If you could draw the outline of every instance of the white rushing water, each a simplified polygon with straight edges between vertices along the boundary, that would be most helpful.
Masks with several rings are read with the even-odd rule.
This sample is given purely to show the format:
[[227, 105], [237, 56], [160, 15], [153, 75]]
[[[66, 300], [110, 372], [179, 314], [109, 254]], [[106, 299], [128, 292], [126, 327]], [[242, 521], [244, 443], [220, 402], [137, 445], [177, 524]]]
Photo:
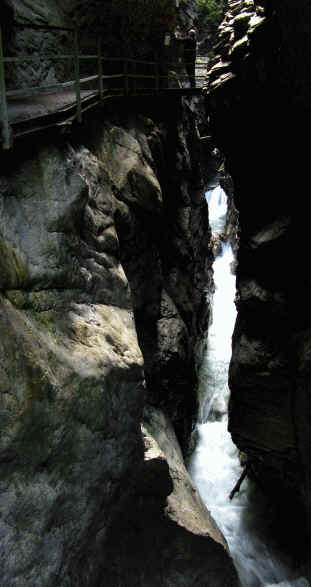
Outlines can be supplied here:
[[[229, 244], [225, 244], [221, 254], [214, 262], [214, 278], [216, 290], [213, 301], [213, 316], [207, 343], [207, 353], [205, 363], [202, 369], [202, 379], [200, 389], [200, 421], [197, 425], [198, 443], [190, 461], [189, 471], [200, 492], [202, 498], [225, 536], [243, 587], [310, 587], [308, 582], [304, 577], [299, 577], [291, 570], [289, 561], [279, 553], [271, 537], [267, 538], [267, 510], [263, 500], [245, 479], [239, 492], [231, 501], [228, 496], [242, 473], [237, 449], [233, 444], [227, 430], [228, 370], [231, 353], [231, 338], [236, 315], [234, 303], [235, 289], [235, 278], [229, 269], [234, 257]], [[224, 229], [227, 204], [225, 194], [219, 186], [207, 193], [211, 228], [213, 232], [221, 233]]]

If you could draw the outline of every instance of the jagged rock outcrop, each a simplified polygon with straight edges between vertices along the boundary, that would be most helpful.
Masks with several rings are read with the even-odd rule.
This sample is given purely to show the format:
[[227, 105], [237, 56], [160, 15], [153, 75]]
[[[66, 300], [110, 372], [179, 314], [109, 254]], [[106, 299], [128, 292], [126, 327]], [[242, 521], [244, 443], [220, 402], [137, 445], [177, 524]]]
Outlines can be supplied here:
[[[73, 79], [73, 64], [70, 60], [54, 59], [61, 52], [68, 55], [74, 51], [74, 36], [67, 30], [56, 30], [60, 27], [70, 29], [74, 25], [68, 17], [63, 5], [55, 0], [49, 2], [35, 1], [31, 3], [23, 0], [16, 2], [12, 0], [4, 0], [4, 10], [1, 6], [0, 22], [3, 28], [3, 50], [5, 56], [17, 56], [24, 55], [29, 59], [20, 64], [5, 64], [5, 75], [7, 88], [14, 89], [53, 84], [57, 82]], [[56, 27], [49, 30], [43, 27]], [[30, 24], [35, 28], [29, 28]], [[22, 25], [27, 25], [24, 29]]]
[[[149, 408], [144, 412], [143, 431], [145, 446], [145, 460], [143, 466], [131, 480], [127, 491], [119, 505], [121, 511], [107, 539], [108, 550], [107, 559], [108, 563], [99, 574], [103, 581], [98, 584], [112, 587], [118, 585], [126, 587], [183, 586], [195, 585], [205, 587], [238, 586], [237, 575], [227, 551], [227, 545], [205, 507], [185, 468], [182, 455], [173, 430], [168, 419], [160, 410]], [[125, 580], [120, 574], [120, 568], [125, 570]]]
[[[65, 0], [61, 3], [57, 0], [34, 0], [30, 3], [26, 0], [2, 0], [0, 22], [3, 27], [4, 55], [12, 57], [26, 56], [26, 60], [21, 63], [5, 63], [7, 86], [13, 90], [33, 86], [51, 85], [75, 79], [75, 68], [73, 59], [63, 58], [75, 53], [74, 29], [78, 31], [78, 44], [80, 53], [96, 55], [98, 39], [102, 40], [102, 54], [106, 57], [135, 57], [140, 59], [163, 61], [168, 59], [164, 39], [166, 32], [173, 34], [177, 21], [187, 29], [195, 16], [195, 0], [189, 0], [177, 9], [175, 0], [115, 0], [111, 2], [107, 0]], [[97, 58], [79, 62], [81, 78], [98, 73]], [[102, 64], [106, 74], [119, 74], [123, 72], [123, 62], [110, 62], [106, 60]], [[135, 72], [151, 76], [155, 69], [140, 64]], [[82, 90], [94, 89], [94, 83], [84, 84]], [[62, 58], [55, 58], [61, 54]], [[144, 79], [145, 86], [148, 81]]]
[[[184, 567], [197, 568], [192, 578], [186, 573], [188, 585], [210, 572], [212, 586], [217, 567], [221, 578], [228, 572], [228, 586], [237, 584], [231, 561], [218, 535], [207, 537], [203, 512], [198, 531], [189, 523], [167, 521], [163, 509], [172, 486], [166, 465], [158, 467], [158, 458], [147, 469], [157, 475], [159, 497], [150, 500], [144, 486], [143, 446], [139, 428], [144, 404], [161, 405], [171, 418], [181, 442], [186, 445], [196, 412], [195, 368], [208, 318], [205, 296], [211, 280], [208, 217], [200, 169], [202, 155], [193, 110], [187, 103], [166, 102], [166, 115], [158, 98], [138, 115], [131, 105], [121, 113], [121, 103], [93, 111], [65, 137], [56, 130], [41, 136], [41, 144], [20, 139], [3, 157], [1, 180], [1, 239], [0, 243], [1, 325], [0, 385], [1, 393], [0, 479], [2, 580], [4, 586], [100, 585], [116, 579], [110, 566], [118, 533], [120, 516], [129, 516], [128, 510], [122, 511], [121, 504], [145, 515], [147, 524], [155, 523], [154, 537], [158, 521], [154, 519], [153, 500], [163, 523], [161, 531], [164, 539], [168, 527], [172, 544], [163, 543], [162, 557], [172, 557], [153, 584], [183, 585]], [[125, 556], [124, 567], [117, 569], [121, 584], [127, 585], [127, 565], [138, 561], [134, 543], [132, 553]], [[205, 548], [211, 554], [205, 561]]]
[[141, 458], [142, 448], [137, 424], [143, 404], [143, 363], [136, 335], [127, 280], [119, 260], [119, 245], [113, 221], [114, 203], [110, 184], [101, 164], [87, 149], [69, 149], [61, 142], [57, 144], [26, 149], [6, 156], [6, 175], [1, 177], [1, 349], [0, 357], [1, 419], [0, 461], [1, 465], [0, 497], [1, 517], [1, 585], [61, 585], [66, 583], [86, 546], [94, 545], [97, 535], [109, 525], [109, 507], [129, 474], [133, 463]]
[[[207, 99], [214, 139], [226, 157], [226, 167], [233, 179], [236, 205], [239, 211], [240, 233], [237, 280], [238, 290], [238, 317], [233, 339], [233, 354], [230, 372], [231, 399], [230, 404], [230, 430], [237, 445], [246, 452], [251, 464], [252, 475], [281, 508], [278, 521], [283, 529], [283, 538], [301, 557], [305, 544], [303, 516], [310, 533], [311, 474], [310, 397], [309, 391], [310, 373], [309, 351], [310, 341], [310, 281], [308, 267], [300, 262], [304, 251], [308, 249], [308, 219], [306, 215], [308, 176], [308, 163], [303, 138], [308, 136], [310, 125], [310, 90], [307, 81], [310, 69], [310, 7], [307, 1], [296, 3], [286, 0], [281, 3], [247, 0], [229, 3], [229, 11], [220, 29], [217, 58], [209, 74], [207, 85]], [[289, 515], [296, 530], [293, 541], [280, 521], [285, 511], [287, 527]]]
[[[195, 109], [201, 102], [173, 98], [130, 101], [114, 100], [85, 114], [82, 123], [15, 140], [13, 150], [3, 153], [0, 180], [0, 411], [1, 415], [0, 448], [0, 530], [1, 586], [6, 587], [65, 587], [197, 585], [237, 585], [237, 578], [225, 542], [195, 491], [186, 472], [172, 425], [185, 451], [196, 415], [196, 371], [209, 318], [205, 299], [212, 283], [210, 236], [207, 207], [204, 196], [203, 147], [199, 140]], [[72, 35], [56, 29], [44, 30], [41, 26], [66, 27], [78, 24], [84, 33], [79, 38], [84, 50], [92, 48], [103, 23], [107, 25], [102, 2], [6, 1], [3, 13], [5, 54], [46, 55], [41, 61], [26, 60], [22, 66], [6, 63], [6, 80], [10, 89], [69, 79], [73, 64], [54, 61], [56, 52], [72, 52]], [[105, 50], [116, 30], [117, 2], [104, 5], [113, 11]], [[156, 32], [156, 46], [173, 20], [163, 21], [161, 13], [161, 26]], [[137, 48], [138, 54], [147, 55], [153, 39]], [[145, 458], [140, 424], [145, 409]], [[123, 25], [134, 18], [120, 6]], [[120, 51], [120, 36], [108, 54]], [[175, 1], [165, 3], [174, 17]], [[208, 166], [212, 170], [211, 154], [207, 145]], [[166, 416], [149, 407], [162, 407]], [[14, 25], [35, 24], [35, 29]], [[128, 56], [128, 44], [121, 47]]]
[[[189, 439], [196, 413], [196, 400], [194, 390], [196, 383], [196, 368], [201, 357], [203, 335], [207, 330], [208, 316], [205, 295], [212, 283], [212, 257], [209, 247], [209, 226], [201, 171], [202, 153], [193, 113], [186, 102], [176, 103], [176, 99], [162, 101], [158, 99], [153, 104], [153, 119], [150, 118], [150, 107], [140, 118], [127, 113], [115, 115], [115, 106], [105, 113], [105, 122], [101, 128], [98, 124], [98, 114], [88, 121], [93, 149], [107, 171], [117, 199], [115, 219], [121, 252], [121, 261], [129, 281], [139, 343], [143, 353], [149, 403], [165, 409], [171, 418], [179, 440], [185, 449]], [[162, 115], [165, 103], [166, 116]]]

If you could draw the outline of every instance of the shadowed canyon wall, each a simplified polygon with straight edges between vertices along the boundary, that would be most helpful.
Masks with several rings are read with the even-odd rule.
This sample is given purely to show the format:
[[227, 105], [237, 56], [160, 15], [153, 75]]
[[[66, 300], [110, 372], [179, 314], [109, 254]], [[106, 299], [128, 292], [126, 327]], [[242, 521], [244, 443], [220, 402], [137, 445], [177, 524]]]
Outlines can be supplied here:
[[231, 401], [229, 426], [235, 443], [248, 455], [250, 473], [281, 508], [279, 523], [283, 526], [284, 543], [293, 541], [287, 529], [291, 521], [296, 530], [292, 533], [299, 557], [305, 545], [304, 524], [305, 519], [310, 537], [311, 523], [311, 433], [310, 420], [311, 406], [310, 383], [310, 274], [308, 261], [309, 239], [309, 215], [307, 211], [309, 195], [309, 152], [306, 146], [310, 128], [311, 8], [309, 1], [245, 1], [229, 3], [229, 11], [220, 28], [217, 55], [207, 83], [207, 106], [216, 143], [226, 156], [226, 168], [232, 176], [240, 222], [240, 245], [238, 257], [237, 296], [238, 317], [233, 339], [233, 354], [230, 372]]
[[[204, 185], [214, 174], [211, 152], [206, 152], [213, 172], [207, 177], [195, 114], [200, 101], [154, 99], [147, 104], [138, 100], [114, 101], [85, 114], [82, 124], [63, 131], [51, 130], [14, 141], [13, 150], [1, 152], [0, 197], [0, 579], [1, 587], [66, 586], [156, 587], [186, 585], [237, 586], [237, 577], [224, 539], [201, 500], [186, 471], [177, 438], [186, 450], [195, 417], [197, 369], [209, 315], [205, 299], [211, 287], [212, 256]], [[6, 55], [54, 54], [73, 48], [70, 32], [14, 27], [13, 23], [60, 26], [81, 25], [84, 48], [101, 32], [112, 53], [120, 50], [120, 30], [115, 28], [118, 9], [124, 25], [133, 21], [133, 3], [74, 2], [6, 0], [0, 10]], [[63, 80], [71, 72], [51, 58], [7, 69], [8, 86], [21, 87]], [[174, 17], [175, 2], [163, 0], [164, 4]], [[137, 46], [145, 56], [153, 44]], [[111, 8], [116, 19], [106, 20]]]
[[[18, 141], [13, 152], [2, 157], [0, 257], [1, 321], [0, 399], [1, 403], [1, 571], [5, 587], [63, 586], [159, 587], [200, 585], [213, 587], [238, 584], [225, 544], [186, 473], [177, 441], [186, 449], [196, 412], [196, 369], [209, 316], [204, 297], [212, 289], [210, 237], [204, 191], [208, 179], [203, 168], [212, 165], [211, 152], [198, 141], [197, 112], [201, 109], [200, 100], [155, 101], [148, 107], [138, 101], [125, 107], [121, 101], [88, 114], [81, 126], [64, 135], [49, 133], [32, 141]], [[237, 281], [238, 318], [234, 334], [230, 379], [230, 430], [235, 442], [248, 458], [249, 474], [272, 500], [272, 510], [284, 544], [301, 564], [307, 559], [311, 530], [311, 441], [310, 412], [311, 284], [308, 265], [309, 237], [309, 154], [306, 145], [310, 133], [311, 7], [308, 0], [239, 0], [229, 2], [229, 10], [220, 30], [215, 62], [209, 73], [206, 92], [206, 110], [213, 138], [226, 158], [226, 168], [232, 177], [240, 224]], [[7, 1], [6, 20], [64, 25], [83, 19], [87, 44], [103, 3], [39, 2]], [[58, 43], [67, 48], [71, 42], [57, 33], [31, 35], [22, 31], [6, 39], [13, 51], [53, 50]], [[34, 72], [37, 81], [62, 79], [66, 72], [51, 60]], [[27, 67], [11, 73], [10, 84], [26, 85], [32, 72]], [[146, 38], [138, 50], [145, 56], [155, 48]], [[115, 36], [113, 27], [106, 42], [105, 51]], [[119, 51], [120, 38], [111, 51]]]
[[208, 211], [204, 196], [203, 154], [194, 113], [198, 102], [156, 99], [149, 103], [114, 101], [85, 115], [82, 125], [75, 125], [64, 133], [53, 130], [15, 141], [13, 150], [1, 153], [0, 202], [0, 312], [1, 316], [0, 393], [1, 430], [0, 443], [0, 532], [1, 580], [4, 587], [62, 586], [158, 587], [168, 585], [237, 586], [237, 577], [225, 542], [195, 490], [184, 467], [175, 431], [181, 444], [186, 447], [196, 413], [196, 368], [208, 319], [205, 297], [211, 286], [212, 254], [209, 247]]

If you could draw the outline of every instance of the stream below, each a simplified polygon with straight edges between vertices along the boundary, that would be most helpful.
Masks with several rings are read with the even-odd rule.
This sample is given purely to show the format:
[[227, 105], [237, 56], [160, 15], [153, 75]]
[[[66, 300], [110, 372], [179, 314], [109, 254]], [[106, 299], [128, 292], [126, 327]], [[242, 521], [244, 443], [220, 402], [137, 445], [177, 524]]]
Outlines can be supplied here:
[[[221, 253], [217, 256], [213, 266], [214, 272], [215, 290], [212, 307], [212, 323], [209, 329], [206, 354], [201, 371], [201, 380], [199, 388], [199, 420], [197, 424], [198, 442], [189, 465], [189, 472], [198, 489], [203, 500], [226, 538], [242, 587], [310, 587], [309, 582], [296, 574], [289, 556], [282, 553], [269, 531], [268, 508], [263, 496], [247, 479], [242, 483], [240, 491], [230, 500], [229, 495], [242, 473], [238, 452], [227, 429], [228, 418], [227, 407], [229, 397], [228, 380], [228, 371], [231, 354], [231, 340], [236, 314], [234, 302], [235, 292], [235, 277], [232, 273], [231, 269], [234, 258], [229, 242], [222, 244]], [[209, 206], [209, 214], [211, 227], [214, 234], [221, 234], [225, 228], [227, 205], [227, 196], [218, 185], [206, 195]]]

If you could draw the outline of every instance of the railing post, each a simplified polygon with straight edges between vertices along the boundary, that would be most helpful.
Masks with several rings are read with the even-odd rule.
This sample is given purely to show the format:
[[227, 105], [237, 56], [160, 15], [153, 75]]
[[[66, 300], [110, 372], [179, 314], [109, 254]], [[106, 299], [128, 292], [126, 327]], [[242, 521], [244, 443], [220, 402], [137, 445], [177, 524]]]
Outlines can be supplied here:
[[159, 82], [159, 64], [157, 60], [157, 54], [155, 57], [155, 89], [157, 93], [159, 90], [160, 85]]
[[133, 62], [133, 76], [134, 74], [133, 81], [133, 94], [136, 95], [137, 87], [137, 63], [135, 62]]
[[12, 140], [11, 131], [9, 124], [6, 91], [5, 82], [4, 59], [2, 37], [2, 30], [0, 24], [0, 107], [1, 109], [0, 120], [2, 128], [2, 134], [3, 148], [7, 150], [11, 148], [12, 144]]
[[103, 77], [102, 57], [102, 42], [100, 37], [98, 37], [97, 46], [98, 62], [98, 66], [99, 86], [99, 94], [101, 100], [103, 97], [103, 80], [102, 75]]
[[126, 58], [124, 61], [124, 91], [125, 95], [128, 95], [129, 93], [129, 86], [128, 69], [128, 61]]
[[79, 123], [82, 122], [81, 101], [81, 96], [80, 77], [79, 54], [79, 47], [78, 30], [79, 29], [75, 28], [74, 35], [74, 62], [75, 84], [76, 97], [77, 107], [77, 119]]

